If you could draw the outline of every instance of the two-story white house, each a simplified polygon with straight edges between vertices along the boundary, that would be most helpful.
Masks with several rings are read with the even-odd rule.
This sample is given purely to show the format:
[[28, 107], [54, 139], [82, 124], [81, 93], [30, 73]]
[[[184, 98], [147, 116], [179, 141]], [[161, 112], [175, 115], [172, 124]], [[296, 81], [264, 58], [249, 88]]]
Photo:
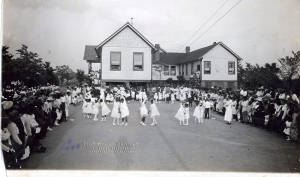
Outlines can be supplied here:
[[237, 64], [241, 58], [222, 42], [214, 43], [210, 45], [191, 52], [188, 46], [185, 53], [169, 53], [164, 50], [157, 44], [154, 45], [129, 23], [127, 23], [98, 45], [89, 45], [85, 46], [84, 60], [86, 60], [89, 64], [89, 71], [92, 63], [101, 64], [100, 75], [102, 81], [110, 83], [113, 82], [133, 82], [148, 83], [154, 81], [163, 81], [172, 78], [172, 80], [177, 80], [178, 76], [182, 76], [185, 80], [189, 80], [192, 77], [197, 77], [203, 87], [219, 86], [225, 88], [237, 88]]

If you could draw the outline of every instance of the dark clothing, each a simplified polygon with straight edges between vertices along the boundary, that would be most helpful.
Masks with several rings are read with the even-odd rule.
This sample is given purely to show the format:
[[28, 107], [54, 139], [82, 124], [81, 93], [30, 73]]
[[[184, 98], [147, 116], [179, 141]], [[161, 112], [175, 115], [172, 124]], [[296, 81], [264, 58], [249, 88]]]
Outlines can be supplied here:
[[204, 113], [204, 117], [207, 119], [209, 119], [209, 108], [205, 108]]

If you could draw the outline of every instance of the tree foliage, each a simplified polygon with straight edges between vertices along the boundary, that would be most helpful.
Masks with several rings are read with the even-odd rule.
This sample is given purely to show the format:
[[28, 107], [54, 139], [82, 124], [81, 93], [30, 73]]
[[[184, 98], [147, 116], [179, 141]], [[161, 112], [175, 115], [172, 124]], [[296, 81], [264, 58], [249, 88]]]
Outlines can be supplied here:
[[285, 81], [287, 83], [287, 87], [289, 90], [292, 86], [292, 82], [294, 79], [298, 79], [300, 74], [300, 51], [296, 52], [296, 54], [293, 50], [292, 54], [293, 54], [292, 58], [291, 56], [287, 56], [284, 58], [282, 58], [278, 59], [278, 60], [281, 65], [280, 70], [281, 70], [280, 75], [284, 82]]
[[74, 83], [74, 79], [76, 78], [76, 74], [74, 72], [70, 67], [66, 65], [61, 65], [63, 66], [56, 66], [56, 72], [55, 72], [59, 79], [60, 86], [61, 85], [68, 85], [72, 83], [72, 85], [75, 84], [76, 86], [76, 83]]
[[30, 86], [46, 85], [47, 83], [52, 84], [59, 84], [56, 76], [54, 73], [54, 69], [51, 67], [49, 62], [43, 62], [42, 58], [39, 57], [37, 53], [29, 51], [27, 45], [22, 45], [20, 49], [16, 50], [17, 56], [16, 58], [8, 51], [9, 47], [4, 45], [2, 48], [2, 58], [3, 58], [2, 62], [3, 84], [4, 86], [12, 81], [16, 81], [18, 80], [22, 82], [26, 85], [32, 87]]
[[277, 66], [276, 63], [270, 63], [272, 64], [267, 63], [263, 66], [259, 66], [258, 64], [254, 65], [249, 64], [251, 63], [246, 63], [245, 69], [241, 66], [239, 66], [239, 78], [240, 85], [241, 87], [249, 89], [254, 89], [259, 87], [262, 86], [269, 88], [280, 88], [282, 85], [282, 83], [278, 75], [279, 75], [280, 70]]

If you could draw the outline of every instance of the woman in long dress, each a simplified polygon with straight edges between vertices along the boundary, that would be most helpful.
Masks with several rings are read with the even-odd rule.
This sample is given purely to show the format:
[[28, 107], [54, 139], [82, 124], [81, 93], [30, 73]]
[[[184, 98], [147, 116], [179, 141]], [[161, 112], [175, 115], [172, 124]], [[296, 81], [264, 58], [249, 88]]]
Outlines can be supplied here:
[[231, 99], [229, 98], [225, 103], [226, 112], [225, 110], [224, 122], [225, 121], [229, 124], [231, 124], [232, 118], [233, 117], [232, 110], [232, 106], [233, 104]]

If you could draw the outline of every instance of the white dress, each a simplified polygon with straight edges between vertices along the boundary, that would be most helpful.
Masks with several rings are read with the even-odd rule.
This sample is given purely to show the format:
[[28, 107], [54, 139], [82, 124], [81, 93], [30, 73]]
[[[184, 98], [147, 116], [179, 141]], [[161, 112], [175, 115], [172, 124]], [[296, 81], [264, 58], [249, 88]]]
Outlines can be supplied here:
[[232, 102], [233, 101], [229, 100], [225, 103], [226, 109], [224, 119], [225, 121], [230, 122], [232, 121], [232, 116], [233, 118], [232, 113]]
[[193, 116], [200, 120], [200, 122], [203, 122], [204, 114], [204, 110], [206, 109], [202, 106], [196, 106], [195, 110], [194, 111]]
[[121, 117], [123, 118], [129, 116], [129, 111], [126, 101], [122, 102], [124, 103], [120, 103], [120, 107]]
[[184, 119], [184, 109], [182, 104], [180, 104], [180, 107], [177, 112], [175, 116], [175, 118], [176, 118], [181, 121], [185, 120]]
[[184, 115], [184, 119], [189, 119], [190, 118], [189, 107], [187, 107], [183, 109]]
[[163, 96], [161, 92], [159, 92], [158, 95], [158, 100], [162, 100], [163, 98]]
[[148, 115], [148, 111], [146, 107], [145, 102], [142, 102], [140, 108], [140, 113], [141, 117], [147, 116]]
[[158, 94], [156, 92], [154, 95], [154, 100], [158, 100]]
[[120, 104], [120, 103], [114, 101], [113, 108], [112, 107], [111, 117], [114, 118], [120, 118], [119, 108]]
[[288, 121], [285, 122], [286, 127], [283, 132], [287, 135], [290, 135], [291, 134], [290, 131], [291, 133], [290, 129], [292, 122]]
[[104, 101], [101, 103], [101, 111], [102, 111], [101, 115], [104, 116], [108, 115], [111, 111]]
[[157, 107], [154, 103], [150, 105], [150, 117], [153, 117], [161, 115], [160, 114], [157, 108]]
[[174, 102], [175, 100], [175, 94], [173, 92], [171, 95], [171, 101]]
[[99, 108], [100, 104], [98, 102], [93, 104], [92, 105], [92, 113], [96, 115], [100, 114], [99, 113]]
[[83, 113], [88, 114], [92, 113], [92, 103], [91, 102], [87, 102], [85, 100], [82, 107]]

